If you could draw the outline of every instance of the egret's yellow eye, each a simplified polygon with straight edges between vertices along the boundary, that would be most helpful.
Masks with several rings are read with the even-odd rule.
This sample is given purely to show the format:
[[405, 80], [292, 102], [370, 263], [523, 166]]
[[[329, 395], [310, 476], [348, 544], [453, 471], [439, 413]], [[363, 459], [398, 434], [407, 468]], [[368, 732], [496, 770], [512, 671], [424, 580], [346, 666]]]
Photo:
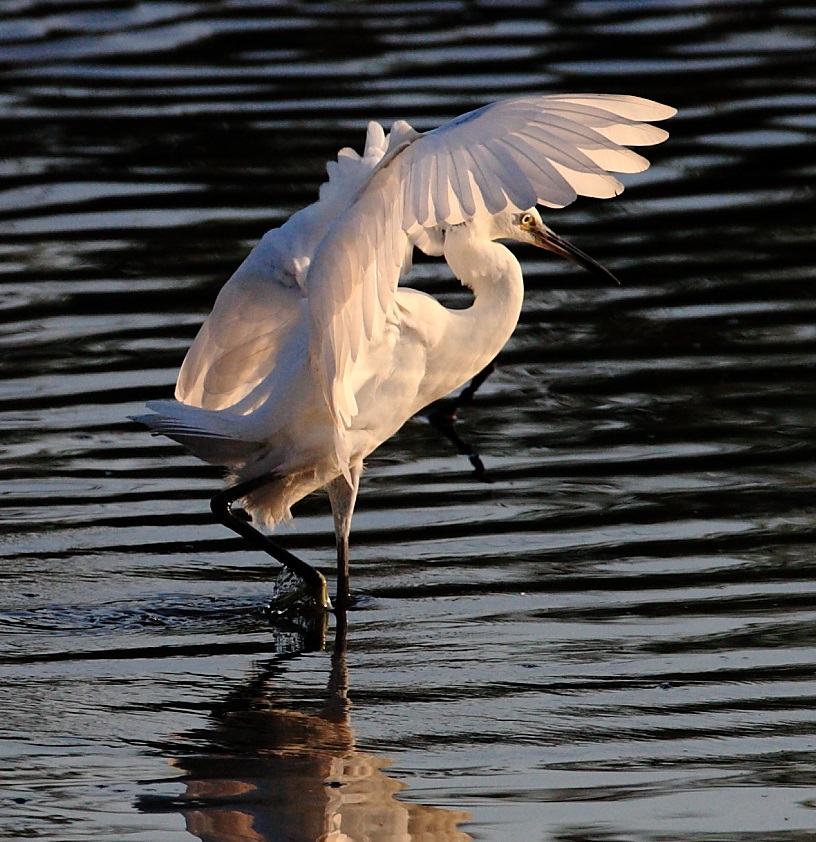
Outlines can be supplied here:
[[522, 215], [520, 221], [520, 225], [526, 228], [534, 226], [535, 222], [535, 219], [532, 213], [528, 212]]

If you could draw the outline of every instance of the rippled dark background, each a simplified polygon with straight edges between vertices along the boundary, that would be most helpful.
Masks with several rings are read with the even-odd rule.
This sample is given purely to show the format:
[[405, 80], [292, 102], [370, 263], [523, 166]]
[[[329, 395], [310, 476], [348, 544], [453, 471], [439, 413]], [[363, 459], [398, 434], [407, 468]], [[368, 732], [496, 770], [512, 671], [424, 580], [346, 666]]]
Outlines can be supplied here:
[[[294, 839], [777, 842], [811, 839], [816, 823], [816, 403], [816, 298], [813, 277], [816, 155], [816, 7], [784, 0], [587, 0], [583, 2], [31, 2], [0, 2], [0, 425], [0, 506], [0, 839], [255, 842]], [[150, 398], [170, 396], [178, 364], [222, 283], [262, 233], [314, 198], [327, 161], [343, 145], [361, 146], [367, 121], [405, 118], [422, 130], [498, 97], [562, 91], [626, 92], [678, 106], [668, 144], [647, 151], [654, 165], [613, 202], [581, 200], [548, 221], [623, 278], [622, 288], [608, 288], [575, 268], [520, 249], [529, 288], [524, 316], [495, 373], [464, 417], [462, 432], [478, 444], [492, 481], [486, 484], [419, 418], [370, 459], [355, 520], [353, 586], [368, 599], [351, 617], [347, 664], [309, 637], [271, 625], [262, 612], [275, 566], [212, 523], [206, 500], [220, 486], [217, 472], [124, 420]], [[317, 496], [302, 503], [286, 543], [331, 574], [332, 542], [327, 502]], [[425, 260], [412, 282], [456, 304], [465, 302], [443, 266]]]

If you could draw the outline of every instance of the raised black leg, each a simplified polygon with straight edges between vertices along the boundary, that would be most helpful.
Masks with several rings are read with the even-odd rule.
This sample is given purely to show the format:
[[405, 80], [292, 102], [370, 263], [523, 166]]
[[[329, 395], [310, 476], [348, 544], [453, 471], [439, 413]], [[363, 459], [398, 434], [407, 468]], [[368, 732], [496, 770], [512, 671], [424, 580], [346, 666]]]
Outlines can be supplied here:
[[241, 515], [232, 511], [232, 507], [236, 500], [246, 496], [258, 488], [279, 478], [272, 476], [263, 476], [228, 488], [215, 495], [211, 501], [211, 510], [219, 522], [243, 537], [257, 548], [263, 551], [282, 564], [305, 582], [311, 594], [320, 607], [331, 609], [331, 604], [328, 595], [326, 580], [320, 572], [275, 542], [257, 529]]
[[451, 398], [445, 398], [431, 404], [426, 411], [426, 415], [431, 424], [452, 443], [458, 453], [467, 456], [479, 480], [488, 480], [484, 465], [474, 446], [461, 438], [455, 428], [458, 410], [463, 406], [472, 402], [475, 393], [495, 369], [496, 365], [495, 358], [477, 374], [459, 394]]

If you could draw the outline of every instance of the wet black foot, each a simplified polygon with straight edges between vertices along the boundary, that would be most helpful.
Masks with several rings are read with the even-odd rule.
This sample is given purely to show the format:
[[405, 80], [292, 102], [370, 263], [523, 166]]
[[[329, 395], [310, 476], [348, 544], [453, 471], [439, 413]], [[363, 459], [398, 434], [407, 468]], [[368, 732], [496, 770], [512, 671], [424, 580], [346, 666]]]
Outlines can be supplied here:
[[325, 613], [332, 610], [332, 604], [329, 598], [326, 580], [318, 571], [314, 571], [316, 578], [316, 584], [308, 583], [298, 575], [284, 566], [272, 584], [272, 594], [266, 610], [268, 615], [288, 615], [302, 613]]

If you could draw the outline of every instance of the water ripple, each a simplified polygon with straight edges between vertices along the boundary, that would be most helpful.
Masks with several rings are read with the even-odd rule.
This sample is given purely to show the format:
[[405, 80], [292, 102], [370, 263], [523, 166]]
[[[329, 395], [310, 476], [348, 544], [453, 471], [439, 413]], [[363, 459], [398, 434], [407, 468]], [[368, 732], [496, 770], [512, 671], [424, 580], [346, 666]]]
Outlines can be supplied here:
[[[0, 11], [0, 188], [0, 426], [0, 520], [0, 702], [5, 712], [3, 756], [15, 767], [10, 808], [0, 820], [0, 839], [208, 839], [202, 821], [239, 821], [261, 837], [287, 814], [275, 792], [288, 786], [322, 814], [327, 779], [314, 777], [327, 759], [354, 761], [382, 791], [410, 788], [376, 808], [433, 827], [501, 840], [677, 839], [779, 842], [809, 838], [813, 823], [816, 486], [814, 294], [812, 288], [813, 11], [807, 2], [736, 2], [404, 3], [16, 3]], [[206, 500], [220, 486], [219, 474], [125, 420], [151, 398], [168, 396], [182, 355], [224, 280], [263, 231], [313, 199], [327, 160], [343, 145], [359, 146], [368, 119], [407, 118], [423, 129], [498, 96], [566, 89], [628, 91], [677, 104], [670, 142], [649, 152], [656, 164], [613, 203], [580, 201], [547, 221], [621, 275], [623, 287], [606, 289], [574, 267], [522, 252], [528, 294], [519, 328], [460, 428], [483, 454], [487, 483], [419, 417], [370, 459], [355, 519], [353, 583], [366, 598], [352, 616], [347, 680], [354, 707], [332, 721], [338, 672], [320, 640], [263, 612], [276, 568], [212, 522]], [[331, 522], [325, 498], [304, 500], [281, 541], [332, 575]], [[456, 307], [468, 300], [436, 262], [419, 260], [411, 282]], [[260, 792], [237, 810], [231, 792]]]

